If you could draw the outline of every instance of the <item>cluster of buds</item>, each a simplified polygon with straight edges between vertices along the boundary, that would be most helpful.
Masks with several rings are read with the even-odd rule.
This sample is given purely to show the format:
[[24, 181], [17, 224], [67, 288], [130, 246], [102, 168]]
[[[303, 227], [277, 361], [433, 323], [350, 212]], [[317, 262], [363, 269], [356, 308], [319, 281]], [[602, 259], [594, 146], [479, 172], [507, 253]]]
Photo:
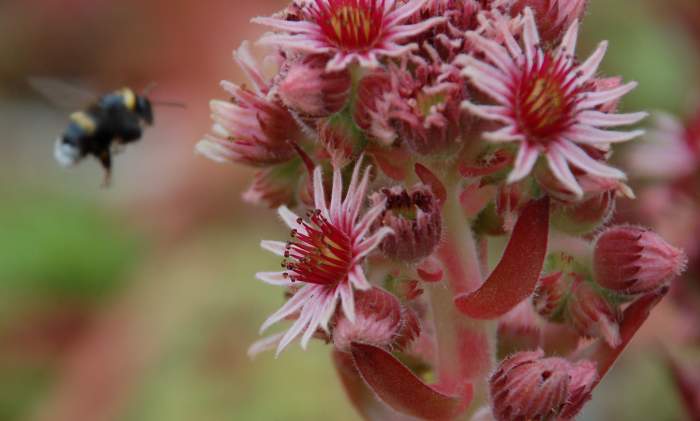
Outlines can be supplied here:
[[[286, 321], [290, 327], [253, 345], [252, 354], [271, 348], [279, 353], [297, 339], [304, 348], [315, 338], [332, 345], [339, 376], [360, 413], [369, 418], [397, 412], [420, 419], [452, 419], [482, 405], [481, 416], [500, 420], [574, 418], [614, 359], [595, 356], [607, 352], [617, 356], [631, 336], [621, 334], [623, 324], [638, 326], [684, 265], [684, 254], [650, 231], [624, 226], [607, 229], [590, 246], [594, 267], [546, 260], [551, 229], [571, 238], [586, 236], [610, 220], [617, 196], [633, 197], [625, 173], [609, 164], [613, 145], [641, 136], [642, 130], [610, 130], [638, 123], [647, 113], [617, 113], [619, 101], [637, 85], [598, 75], [608, 44], [603, 41], [588, 59], [576, 57], [578, 30], [586, 0], [296, 0], [273, 16], [252, 19], [271, 30], [257, 42], [278, 71], [267, 78], [245, 43], [235, 58], [253, 84], [251, 88], [223, 82], [232, 100], [212, 102], [214, 127], [196, 148], [215, 161], [230, 161], [259, 168], [244, 200], [274, 208], [291, 233], [286, 241], [262, 241], [261, 246], [281, 258], [281, 270], [256, 274], [260, 281], [284, 288], [284, 305], [263, 323], [262, 330]], [[574, 355], [549, 339], [554, 325], [566, 326], [575, 338], [594, 338], [590, 354]], [[491, 236], [510, 236], [498, 265], [490, 268], [488, 256]], [[429, 386], [417, 374], [428, 368], [435, 374], [437, 383]], [[496, 357], [504, 358], [497, 369], [491, 366]], [[508, 344], [508, 350], [496, 350], [495, 343]]]

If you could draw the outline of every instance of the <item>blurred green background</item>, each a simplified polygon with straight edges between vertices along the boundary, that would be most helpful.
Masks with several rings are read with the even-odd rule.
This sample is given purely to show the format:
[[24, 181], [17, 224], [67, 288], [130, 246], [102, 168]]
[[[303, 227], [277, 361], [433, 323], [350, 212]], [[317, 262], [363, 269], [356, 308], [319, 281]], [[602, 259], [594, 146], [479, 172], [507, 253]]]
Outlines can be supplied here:
[[[272, 212], [242, 205], [239, 196], [251, 174], [245, 169], [213, 164], [193, 154], [193, 144], [208, 128], [208, 99], [223, 96], [216, 85], [220, 79], [242, 80], [231, 60], [231, 51], [245, 39], [255, 39], [263, 30], [247, 22], [253, 16], [269, 14], [285, 5], [280, 0], [195, 2], [78, 0], [0, 1], [0, 286], [0, 420], [80, 421], [113, 420], [358, 420], [344, 398], [330, 362], [327, 348], [316, 343], [305, 353], [294, 346], [277, 360], [270, 353], [252, 361], [246, 355], [247, 346], [258, 338], [257, 327], [283, 300], [278, 290], [254, 281], [254, 272], [274, 268], [280, 263], [257, 246], [262, 238], [284, 238], [286, 233]], [[632, 0], [593, 0], [584, 28], [581, 52], [589, 53], [600, 39], [612, 41], [604, 66], [605, 73], [640, 81], [640, 88], [626, 98], [624, 106], [633, 109], [681, 111], [698, 88], [698, 45], [666, 9], [672, 2]], [[33, 75], [85, 80], [102, 91], [127, 84], [138, 90], [155, 80], [159, 85], [153, 97], [187, 102], [187, 110], [157, 109], [156, 124], [139, 143], [117, 158], [112, 188], [100, 189], [102, 173], [96, 162], [88, 161], [71, 170], [59, 169], [52, 159], [53, 140], [65, 126], [67, 110], [56, 110], [28, 88], [26, 78]], [[653, 321], [597, 391], [581, 420], [678, 420], [684, 417], [670, 381], [647, 345], [663, 333], [663, 320]]]

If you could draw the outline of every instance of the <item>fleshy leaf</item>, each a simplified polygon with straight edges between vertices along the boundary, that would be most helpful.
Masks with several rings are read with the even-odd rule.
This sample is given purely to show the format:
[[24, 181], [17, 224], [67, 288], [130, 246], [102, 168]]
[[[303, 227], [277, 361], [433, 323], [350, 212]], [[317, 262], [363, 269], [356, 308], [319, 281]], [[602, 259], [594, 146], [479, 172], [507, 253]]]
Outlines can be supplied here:
[[368, 344], [352, 343], [351, 351], [355, 365], [363, 379], [382, 401], [392, 408], [404, 414], [427, 420], [451, 420], [462, 412], [471, 401], [473, 392], [471, 385], [466, 386], [462, 397], [450, 396], [437, 391], [432, 387], [426, 384], [390, 353], [380, 348]]
[[500, 261], [488, 278], [479, 289], [473, 292], [459, 295], [455, 299], [455, 303], [461, 312], [473, 318], [484, 320], [494, 319], [503, 315], [513, 308], [532, 293], [540, 276], [546, 255], [549, 229], [549, 199], [547, 197], [529, 203], [524, 207], [514, 228], [509, 242]]
[[[571, 359], [576, 361], [585, 360], [589, 360], [595, 363], [598, 371], [598, 377], [591, 387], [591, 390], [596, 387], [611, 368], [617, 359], [622, 353], [638, 330], [647, 319], [651, 311], [668, 292], [668, 288], [664, 287], [654, 292], [644, 295], [628, 306], [625, 310], [619, 327], [621, 341], [619, 345], [615, 347], [611, 347], [605, 340], [598, 340], [589, 346], [577, 352]], [[582, 406], [584, 402], [580, 401], [574, 401], [569, 404], [578, 407]], [[580, 399], [589, 399], [591, 394], [581, 395]]]
[[621, 343], [615, 347], [611, 347], [604, 341], [597, 341], [589, 347], [584, 349], [577, 353], [576, 359], [589, 359], [596, 362], [599, 374], [599, 381], [603, 378], [626, 347], [638, 330], [647, 319], [651, 311], [660, 301], [668, 291], [668, 286], [653, 292], [645, 295], [639, 298], [625, 309], [622, 320], [619, 327]]
[[425, 184], [431, 187], [433, 193], [436, 197], [441, 205], [444, 204], [447, 197], [447, 192], [445, 187], [441, 180], [430, 170], [426, 167], [419, 163], [415, 163], [415, 171], [420, 180]]
[[364, 420], [378, 419], [396, 421], [403, 421], [409, 418], [395, 412], [382, 402], [377, 399], [375, 395], [362, 378], [356, 368], [351, 354], [344, 352], [334, 350], [332, 354], [333, 362], [344, 389], [352, 404]]

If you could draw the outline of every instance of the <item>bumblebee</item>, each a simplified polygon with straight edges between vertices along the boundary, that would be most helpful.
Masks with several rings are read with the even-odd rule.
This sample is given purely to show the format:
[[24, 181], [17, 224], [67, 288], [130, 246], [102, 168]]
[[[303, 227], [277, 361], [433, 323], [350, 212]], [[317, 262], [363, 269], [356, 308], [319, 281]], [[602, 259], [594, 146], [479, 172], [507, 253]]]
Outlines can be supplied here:
[[144, 126], [149, 126], [153, 124], [153, 114], [151, 102], [146, 96], [136, 94], [130, 88], [124, 88], [102, 96], [84, 110], [75, 112], [70, 115], [70, 121], [68, 126], [61, 136], [55, 141], [54, 154], [57, 162], [66, 167], [74, 165], [87, 156], [91, 155], [98, 159], [105, 171], [105, 184], [109, 184], [112, 167], [112, 154], [120, 147], [137, 141], [141, 138]]
[[[80, 103], [84, 108], [71, 114], [69, 118], [69, 124], [62, 134], [55, 140], [54, 155], [57, 162], [64, 167], [73, 166], [89, 155], [97, 159], [105, 171], [104, 184], [109, 185], [112, 168], [112, 156], [126, 145], [137, 141], [141, 138], [144, 128], [154, 123], [152, 101], [144, 94], [139, 95], [129, 88], [123, 88], [101, 96], [94, 95], [91, 91], [61, 81], [45, 78], [30, 78], [29, 83], [37, 90], [61, 108], [76, 107], [75, 103]], [[162, 105], [182, 105], [174, 103], [164, 103]]]

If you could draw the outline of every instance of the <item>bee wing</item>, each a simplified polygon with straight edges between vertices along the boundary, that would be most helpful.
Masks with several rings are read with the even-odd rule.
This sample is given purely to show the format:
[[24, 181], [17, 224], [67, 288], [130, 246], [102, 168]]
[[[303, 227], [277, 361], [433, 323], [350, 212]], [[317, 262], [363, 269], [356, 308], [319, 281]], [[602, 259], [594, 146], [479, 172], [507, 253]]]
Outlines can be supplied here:
[[89, 104], [97, 101], [98, 95], [88, 88], [72, 83], [67, 82], [62, 80], [44, 77], [29, 77], [27, 80], [31, 87], [51, 102], [60, 108], [71, 110], [80, 109]]

